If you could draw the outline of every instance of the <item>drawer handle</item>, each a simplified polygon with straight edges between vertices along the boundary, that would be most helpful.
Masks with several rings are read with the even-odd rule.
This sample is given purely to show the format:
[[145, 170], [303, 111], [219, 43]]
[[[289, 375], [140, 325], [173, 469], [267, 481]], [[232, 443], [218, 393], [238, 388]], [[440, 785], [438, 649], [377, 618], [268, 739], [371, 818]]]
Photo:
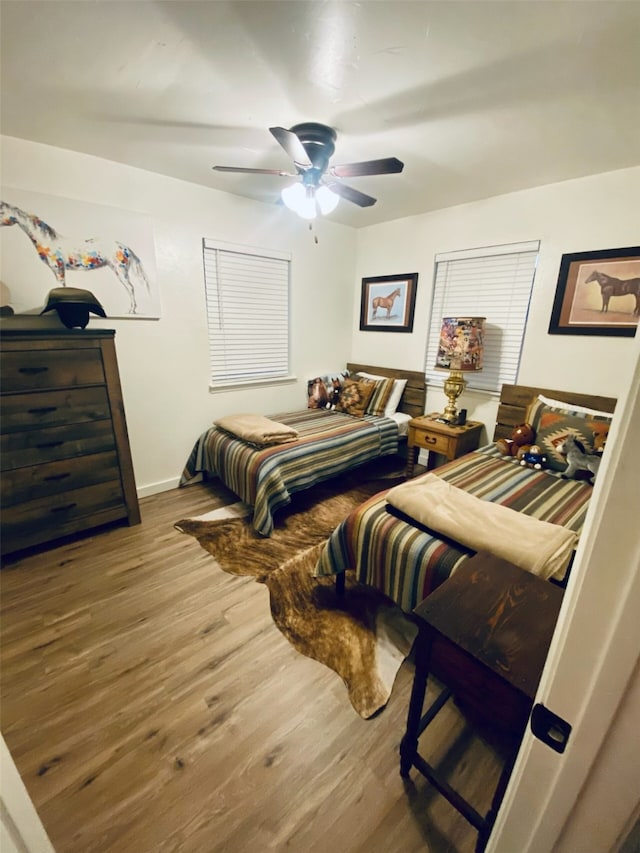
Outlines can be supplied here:
[[46, 366], [42, 366], [38, 367], [25, 367], [19, 368], [19, 372], [28, 375], [35, 375], [44, 372], [48, 371], [49, 368]]
[[57, 410], [57, 406], [44, 406], [46, 407], [33, 408], [28, 410], [28, 414], [47, 414], [53, 412]]
[[71, 473], [67, 472], [66, 473], [62, 473], [54, 475], [50, 475], [43, 478], [45, 482], [46, 481], [59, 481], [69, 477]]
[[45, 443], [37, 444], [36, 447], [38, 449], [44, 449], [57, 447], [62, 445], [65, 443], [62, 439], [57, 441], [53, 441]]
[[72, 509], [78, 505], [74, 502], [68, 504], [57, 507], [55, 507], [50, 510], [52, 513], [59, 512], [64, 512]]
[[425, 443], [430, 444], [436, 444], [437, 442], [437, 438], [428, 436], [425, 436]]

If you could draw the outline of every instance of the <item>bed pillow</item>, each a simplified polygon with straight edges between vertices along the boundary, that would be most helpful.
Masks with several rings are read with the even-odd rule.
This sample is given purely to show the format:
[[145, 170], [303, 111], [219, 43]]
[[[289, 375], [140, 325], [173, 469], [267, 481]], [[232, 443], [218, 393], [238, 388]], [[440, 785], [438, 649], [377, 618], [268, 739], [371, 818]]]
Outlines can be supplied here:
[[363, 417], [375, 388], [375, 382], [364, 378], [346, 378], [341, 389], [338, 403], [335, 410], [359, 417]]
[[547, 467], [561, 472], [565, 470], [567, 465], [565, 457], [560, 454], [557, 449], [568, 435], [573, 435], [584, 446], [586, 453], [592, 453], [599, 447], [603, 446], [611, 421], [611, 415], [607, 413], [591, 414], [572, 407], [569, 403], [564, 406], [550, 406], [539, 397], [529, 407], [526, 420], [535, 429], [535, 443], [542, 448], [542, 452], [547, 456]]
[[[395, 413], [397, 409], [407, 383], [407, 379], [393, 379], [393, 388], [383, 412], [384, 416], [389, 417]], [[383, 380], [385, 377], [364, 372], [358, 372], [353, 376], [359, 376], [365, 378], [377, 380]]]
[[384, 415], [387, 404], [394, 387], [394, 379], [390, 378], [385, 378], [378, 380], [370, 380], [374, 382], [374, 389], [366, 410], [367, 414], [375, 415], [379, 417]]
[[344, 380], [350, 375], [346, 369], [345, 371], [319, 376], [307, 381], [307, 407], [312, 409], [319, 408], [325, 408], [329, 402], [333, 402], [334, 389], [341, 390]]
[[563, 401], [556, 400], [539, 394], [537, 400], [548, 406], [555, 407], [578, 413], [583, 413], [587, 415], [592, 415], [596, 417], [600, 417], [611, 420], [612, 412], [607, 412], [577, 405]]

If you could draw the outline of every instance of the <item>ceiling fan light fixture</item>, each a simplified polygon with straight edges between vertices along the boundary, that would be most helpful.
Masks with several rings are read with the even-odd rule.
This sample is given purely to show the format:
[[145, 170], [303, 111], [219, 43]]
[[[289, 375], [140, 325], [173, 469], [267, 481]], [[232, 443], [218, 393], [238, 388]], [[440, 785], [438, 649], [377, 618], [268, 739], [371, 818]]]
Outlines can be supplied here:
[[287, 207], [304, 219], [312, 219], [316, 218], [318, 211], [324, 215], [331, 213], [336, 207], [340, 197], [325, 186], [316, 187], [299, 182], [284, 188], [281, 192], [282, 200]]
[[315, 195], [318, 205], [322, 214], [326, 215], [332, 212], [337, 207], [339, 200], [339, 196], [333, 192], [326, 186], [323, 185], [318, 188]]
[[281, 196], [285, 205], [304, 219], [314, 219], [316, 216], [316, 206], [313, 188], [305, 186], [299, 182], [284, 188], [281, 192]]
[[281, 190], [282, 203], [303, 218], [309, 220], [315, 219], [318, 214], [329, 215], [336, 207], [340, 198], [364, 208], [374, 205], [377, 199], [335, 179], [399, 173], [403, 171], [404, 163], [395, 156], [329, 166], [330, 159], [335, 151], [336, 133], [334, 129], [326, 125], [314, 122], [304, 122], [288, 129], [277, 125], [268, 129], [293, 162], [297, 174], [279, 169], [256, 168], [218, 165], [212, 167], [215, 171], [272, 175], [283, 177], [299, 177], [300, 181]]

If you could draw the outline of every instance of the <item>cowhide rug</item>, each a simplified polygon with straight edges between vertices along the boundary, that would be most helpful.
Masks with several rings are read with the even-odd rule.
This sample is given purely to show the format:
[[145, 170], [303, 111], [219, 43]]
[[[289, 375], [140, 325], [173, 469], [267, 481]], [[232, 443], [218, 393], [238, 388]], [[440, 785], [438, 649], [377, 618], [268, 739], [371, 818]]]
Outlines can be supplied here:
[[325, 540], [350, 510], [377, 492], [395, 485], [400, 479], [376, 479], [357, 484], [353, 474], [295, 495], [292, 504], [276, 513], [274, 533], [268, 539], [260, 536], [252, 529], [249, 506], [239, 503], [220, 508], [204, 516], [177, 521], [176, 528], [195, 537], [203, 548], [213, 556], [220, 568], [231, 574], [251, 576], [268, 587], [272, 617], [277, 627], [299, 652], [332, 668], [345, 682], [352, 705], [363, 718], [369, 718], [384, 707], [388, 701], [400, 665], [409, 653], [417, 632], [415, 624], [389, 599], [377, 591], [359, 584], [347, 573], [346, 595], [336, 596], [334, 579], [314, 578], [312, 574]]

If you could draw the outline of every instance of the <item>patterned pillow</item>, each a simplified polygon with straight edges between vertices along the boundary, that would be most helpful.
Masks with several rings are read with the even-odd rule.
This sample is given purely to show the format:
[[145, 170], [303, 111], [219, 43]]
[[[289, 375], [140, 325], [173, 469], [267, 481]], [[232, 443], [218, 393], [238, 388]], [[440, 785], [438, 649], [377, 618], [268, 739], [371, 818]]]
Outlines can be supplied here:
[[[392, 391], [387, 402], [384, 412], [385, 416], [390, 417], [396, 412], [408, 381], [407, 379], [394, 379]], [[378, 380], [383, 380], [385, 377], [368, 373], [363, 371], [358, 371], [350, 376]]]
[[538, 398], [528, 407], [527, 420], [535, 430], [535, 442], [547, 456], [547, 467], [563, 472], [566, 468], [566, 459], [556, 449], [570, 433], [583, 445], [586, 452], [591, 454], [598, 447], [603, 445], [612, 417], [605, 413], [594, 414], [584, 411], [571, 409], [569, 404], [564, 408], [548, 405]]
[[307, 408], [324, 408], [329, 404], [334, 402], [335, 392], [340, 392], [343, 383], [349, 372], [345, 370], [341, 372], [319, 376], [307, 382]]
[[366, 411], [369, 415], [382, 416], [385, 412], [386, 407], [394, 387], [394, 379], [390, 379], [374, 380], [374, 389]]
[[371, 380], [359, 379], [358, 380], [347, 378], [343, 383], [339, 399], [336, 410], [359, 417], [363, 417], [375, 389], [375, 382]]

